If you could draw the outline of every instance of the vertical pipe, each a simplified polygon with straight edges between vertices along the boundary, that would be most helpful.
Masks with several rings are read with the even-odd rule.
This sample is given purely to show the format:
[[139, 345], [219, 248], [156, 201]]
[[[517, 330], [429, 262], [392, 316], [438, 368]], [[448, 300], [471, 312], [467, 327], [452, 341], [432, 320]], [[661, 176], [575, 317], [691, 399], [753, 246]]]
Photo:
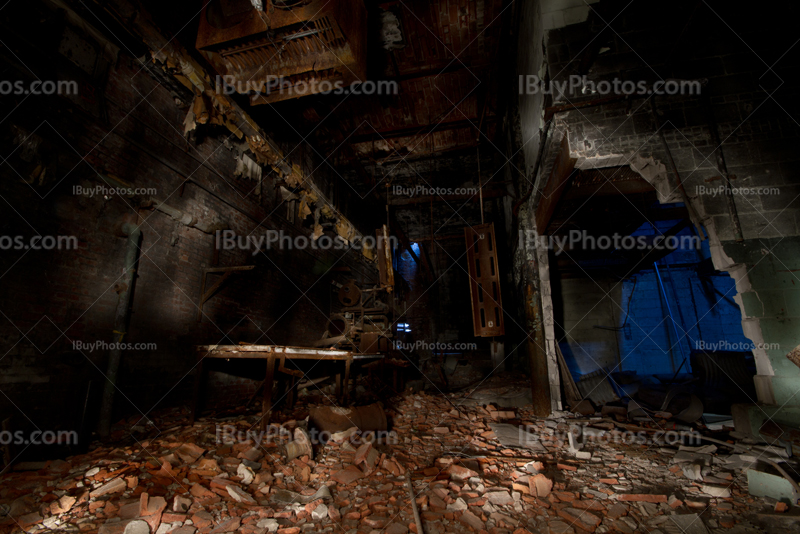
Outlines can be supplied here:
[[98, 434], [102, 437], [108, 436], [110, 431], [117, 377], [121, 360], [121, 344], [125, 335], [130, 315], [134, 282], [142, 235], [140, 228], [132, 223], [125, 223], [122, 228], [123, 233], [128, 236], [126, 252], [123, 268], [122, 285], [123, 289], [120, 293], [115, 314], [114, 329], [115, 338], [109, 353], [108, 364], [98, 427]]
[[718, 169], [725, 183], [725, 195], [730, 218], [733, 228], [734, 239], [738, 242], [742, 242], [744, 240], [741, 226], [730, 182], [730, 178], [722, 149], [722, 142], [720, 139], [717, 124], [714, 116], [712, 104], [707, 92], [704, 92], [704, 97], [707, 109], [710, 133], [712, 137], [712, 141], [715, 146], [715, 154]]
[[658, 126], [658, 117], [654, 96], [651, 102], [651, 111], [655, 122], [655, 126], [672, 172], [674, 176], [679, 193], [688, 212], [690, 220], [695, 227], [697, 233], [701, 240], [705, 240], [705, 235], [701, 226], [700, 220], [686, 192], [680, 175], [665, 136], [663, 129]]
[[[674, 333], [682, 355], [685, 361], [686, 358], [683, 352], [683, 349], [674, 319], [673, 319], [670, 305], [658, 267], [657, 262], [654, 262], [655, 273], [667, 308], [668, 316], [672, 325], [673, 331]], [[670, 347], [670, 354], [672, 370], [674, 374], [676, 371], [674, 356], [674, 351]]]
[[[667, 269], [669, 277], [671, 288], [676, 299], [676, 307], [681, 323], [682, 328], [686, 333], [686, 337], [689, 339], [690, 343], [689, 345], [691, 350], [691, 337], [689, 337], [690, 330], [687, 330], [683, 312], [682, 312], [677, 291], [676, 288], [673, 275], [669, 262], [665, 262]], [[690, 292], [691, 290], [691, 283], [690, 285]]]

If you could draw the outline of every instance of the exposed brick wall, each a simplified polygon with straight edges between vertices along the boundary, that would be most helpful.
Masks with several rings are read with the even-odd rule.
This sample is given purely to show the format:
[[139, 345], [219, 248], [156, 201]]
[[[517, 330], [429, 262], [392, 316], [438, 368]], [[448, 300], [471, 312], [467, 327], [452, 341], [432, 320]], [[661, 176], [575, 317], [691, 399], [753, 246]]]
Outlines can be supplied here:
[[[0, 132], [3, 158], [16, 149], [0, 173], [7, 186], [3, 193], [6, 206], [0, 219], [3, 235], [77, 235], [79, 249], [66, 251], [3, 251], [0, 257], [0, 335], [6, 347], [0, 357], [0, 412], [17, 413], [16, 404], [36, 425], [73, 424], [90, 380], [96, 394], [104, 386], [107, 349], [75, 351], [72, 342], [114, 342], [113, 326], [117, 295], [113, 288], [121, 274], [126, 242], [112, 232], [121, 215], [139, 216], [143, 236], [130, 324], [123, 341], [153, 344], [154, 348], [123, 352], [116, 406], [119, 413], [134, 413], [190, 400], [195, 344], [252, 342], [302, 345], [320, 337], [330, 311], [336, 306], [331, 279], [353, 278], [374, 283], [378, 273], [357, 251], [273, 250], [253, 256], [251, 251], [220, 251], [217, 266], [256, 264], [255, 270], [234, 275], [204, 307], [203, 321], [196, 320], [202, 272], [212, 265], [215, 237], [182, 225], [160, 212], [135, 209], [144, 198], [154, 197], [201, 220], [221, 218], [240, 236], [272, 229], [309, 237], [310, 229], [287, 221], [270, 176], [265, 178], [261, 198], [249, 192], [256, 184], [233, 177], [234, 153], [224, 142], [228, 130], [200, 127], [196, 144], [183, 138], [184, 108], [177, 107], [172, 93], [161, 86], [124, 52], [108, 77], [105, 106], [107, 116], [95, 116], [57, 96], [26, 101], [6, 119]], [[73, 195], [73, 186], [93, 187], [102, 184], [96, 173], [115, 176], [137, 188], [155, 188], [155, 193], [129, 198]], [[210, 381], [211, 397], [233, 402], [229, 387], [243, 395], [251, 395], [249, 377], [217, 378]], [[16, 128], [43, 140], [32, 158], [26, 161], [13, 141]], [[53, 170], [41, 184], [26, 185], [20, 181], [43, 159], [51, 160]], [[296, 151], [294, 161], [312, 169], [321, 166], [312, 150]], [[342, 196], [343, 209], [367, 225], [371, 222], [359, 216], [359, 204]], [[331, 178], [324, 167], [313, 176], [324, 192]], [[9, 96], [3, 102], [7, 110], [18, 103]], [[333, 267], [350, 269], [343, 274], [330, 274]], [[377, 224], [359, 228], [371, 234]]]

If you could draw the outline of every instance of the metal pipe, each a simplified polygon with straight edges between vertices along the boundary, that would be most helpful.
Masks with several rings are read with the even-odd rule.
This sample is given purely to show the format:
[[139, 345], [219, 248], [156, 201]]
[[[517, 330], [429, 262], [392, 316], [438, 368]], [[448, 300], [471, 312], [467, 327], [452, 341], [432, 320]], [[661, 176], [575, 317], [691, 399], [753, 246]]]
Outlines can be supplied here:
[[[679, 348], [684, 359], [686, 359], [677, 329], [675, 322], [672, 315], [671, 309], [661, 276], [658, 267], [657, 262], [653, 262], [659, 285], [667, 308], [668, 314]], [[671, 362], [673, 373], [676, 372], [673, 349], [671, 347], [670, 349]]]
[[713, 112], [710, 96], [704, 91], [704, 98], [707, 109], [710, 131], [715, 148], [715, 154], [718, 169], [725, 183], [726, 198], [729, 214], [733, 228], [734, 238], [738, 243], [744, 241], [740, 220], [739, 219], [731, 185], [730, 178], [722, 149], [722, 144]]
[[528, 191], [513, 207], [513, 216], [516, 217], [522, 204], [530, 197], [534, 189], [539, 168], [540, 168], [549, 130], [549, 129], [553, 121], [552, 119], [547, 121], [541, 135], [539, 148], [534, 168], [531, 176], [533, 184]]
[[686, 337], [691, 341], [689, 334], [690, 330], [687, 330], [685, 321], [680, 305], [678, 297], [678, 293], [675, 286], [673, 274], [671, 267], [668, 262], [665, 264], [667, 268], [670, 283], [673, 294], [676, 298], [676, 307], [681, 323], [682, 329], [687, 333]]
[[133, 287], [140, 248], [142, 233], [139, 227], [132, 223], [125, 223], [122, 227], [122, 231], [127, 237], [127, 245], [121, 283], [122, 290], [120, 292], [115, 314], [114, 327], [114, 341], [109, 352], [106, 380], [103, 393], [98, 430], [98, 434], [103, 437], [109, 436], [110, 431], [117, 377], [121, 360], [121, 346], [129, 320], [132, 301]]
[[695, 227], [698, 235], [701, 240], [705, 240], [705, 235], [701, 226], [700, 220], [690, 201], [686, 192], [680, 175], [663, 131], [663, 128], [658, 126], [658, 118], [654, 96], [651, 102], [651, 111], [655, 122], [655, 126], [659, 135], [662, 146], [666, 154], [670, 167], [675, 179], [678, 190], [689, 214], [690, 219]]

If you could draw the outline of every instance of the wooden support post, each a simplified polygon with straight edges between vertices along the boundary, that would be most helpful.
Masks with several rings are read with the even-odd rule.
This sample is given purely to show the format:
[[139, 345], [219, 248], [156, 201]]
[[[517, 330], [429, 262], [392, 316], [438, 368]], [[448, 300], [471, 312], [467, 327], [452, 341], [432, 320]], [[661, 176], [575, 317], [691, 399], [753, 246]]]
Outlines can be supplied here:
[[204, 376], [204, 365], [203, 363], [204, 355], [201, 351], [197, 351], [197, 361], [195, 369], [195, 374], [190, 421], [193, 425], [197, 416], [197, 411], [199, 402], [200, 392]]
[[544, 347], [545, 343], [544, 326], [542, 318], [541, 297], [538, 286], [538, 280], [533, 277], [537, 274], [535, 270], [528, 271], [529, 277], [525, 291], [525, 300], [526, 326], [529, 333], [526, 342], [530, 366], [533, 410], [535, 415], [541, 417], [548, 417], [551, 413], [550, 387], [546, 352]]

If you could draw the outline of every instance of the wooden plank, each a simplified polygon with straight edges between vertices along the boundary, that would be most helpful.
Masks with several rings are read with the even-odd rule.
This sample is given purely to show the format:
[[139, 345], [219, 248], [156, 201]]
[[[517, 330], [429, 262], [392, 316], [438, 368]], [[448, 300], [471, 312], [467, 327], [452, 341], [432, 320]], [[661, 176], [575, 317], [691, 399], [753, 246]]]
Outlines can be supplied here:
[[190, 419], [191, 424], [194, 424], [197, 415], [197, 411], [204, 374], [203, 356], [201, 353], [197, 353], [197, 360], [195, 372], [195, 377], [193, 387], [193, 394]]
[[559, 345], [556, 341], [555, 346], [561, 377], [562, 383], [564, 386], [565, 396], [568, 404], [572, 407], [576, 404], [581, 401], [582, 397], [572, 376], [569, 370]]
[[473, 326], [475, 337], [489, 337], [504, 335], [504, 317], [502, 305], [500, 282], [500, 271], [497, 259], [497, 250], [494, 231], [492, 223], [465, 228], [468, 268], [473, 319]]
[[535, 213], [536, 228], [539, 235], [544, 235], [548, 225], [555, 211], [559, 201], [566, 188], [566, 184], [574, 169], [577, 159], [570, 157], [569, 150], [568, 136], [564, 134], [558, 153], [551, 172], [546, 182], [542, 188], [541, 196]]

